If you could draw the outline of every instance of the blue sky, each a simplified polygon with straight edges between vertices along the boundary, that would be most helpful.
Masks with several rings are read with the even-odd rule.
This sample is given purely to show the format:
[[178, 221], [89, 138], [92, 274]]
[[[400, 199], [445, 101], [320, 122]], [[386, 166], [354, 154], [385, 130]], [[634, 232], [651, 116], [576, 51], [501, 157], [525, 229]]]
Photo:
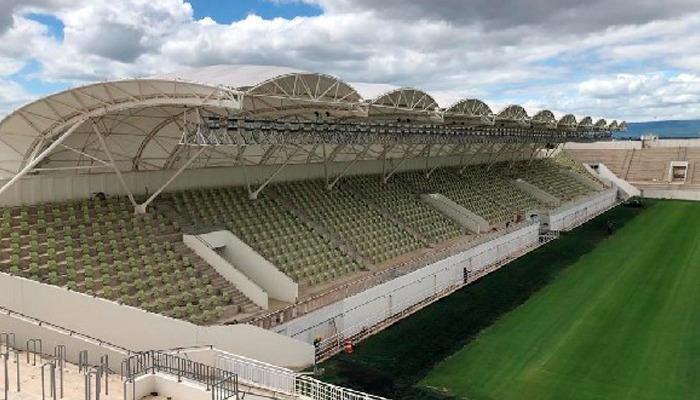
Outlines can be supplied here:
[[251, 14], [258, 15], [266, 19], [270, 19], [278, 17], [287, 19], [291, 19], [298, 16], [314, 16], [319, 15], [323, 12], [320, 7], [299, 1], [287, 2], [274, 2], [259, 0], [244, 1], [234, 0], [191, 0], [190, 3], [194, 11], [194, 17], [198, 19], [209, 17], [222, 24], [228, 24], [242, 19]]
[[494, 104], [521, 103], [532, 109], [548, 108], [564, 112], [631, 120], [681, 119], [700, 118], [700, 29], [700, 4], [695, 0], [668, 0], [662, 3], [640, 3], [635, 0], [592, 0], [583, 7], [553, 0], [525, 4], [518, 0], [503, 0], [497, 4], [487, 0], [278, 0], [119, 0], [4, 0], [0, 17], [0, 117], [24, 103], [65, 88], [95, 81], [153, 75], [192, 67], [230, 63], [280, 65], [335, 75], [348, 82], [374, 82], [421, 88], [445, 99], [479, 97]]

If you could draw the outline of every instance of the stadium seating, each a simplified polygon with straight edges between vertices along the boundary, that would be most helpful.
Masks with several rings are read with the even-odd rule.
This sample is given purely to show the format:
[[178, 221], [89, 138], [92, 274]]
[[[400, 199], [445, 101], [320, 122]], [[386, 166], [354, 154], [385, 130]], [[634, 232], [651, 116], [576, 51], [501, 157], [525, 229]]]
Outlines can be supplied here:
[[397, 174], [397, 178], [412, 186], [416, 192], [423, 193], [440, 193], [445, 196], [488, 221], [491, 224], [498, 224], [511, 220], [515, 213], [503, 205], [479, 193], [476, 189], [471, 187], [448, 169], [438, 169], [427, 179], [424, 171], [410, 171]]
[[19, 276], [124, 303], [151, 311], [201, 324], [213, 323], [225, 317], [231, 317], [241, 311], [251, 312], [257, 309], [254, 305], [208, 265], [183, 245], [176, 225], [157, 214], [150, 217], [134, 217], [128, 201], [118, 198], [106, 200], [84, 201], [2, 209], [0, 260], [0, 270]]
[[313, 219], [341, 237], [343, 241], [352, 245], [363, 256], [367, 258], [374, 264], [378, 264], [397, 256], [417, 250], [425, 245], [388, 219], [362, 201], [350, 188], [341, 185], [332, 191], [327, 191], [322, 181], [299, 181], [277, 185], [277, 190], [293, 202], [304, 208]]
[[[532, 210], [536, 210], [544, 206], [541, 202], [514, 186], [509, 180], [493, 169], [490, 169], [483, 165], [476, 165], [467, 167], [459, 177], [471, 187], [474, 188], [491, 199], [497, 201], [520, 214]], [[457, 173], [459, 169], [455, 168], [451, 171]]]
[[230, 187], [184, 191], [166, 195], [163, 199], [172, 201], [177, 211], [191, 219], [196, 224], [207, 226], [223, 224], [230, 230], [293, 279], [301, 283], [315, 284], [339, 277], [363, 268], [327, 240], [315, 233], [302, 221], [264, 194], [254, 201], [247, 198], [247, 193], [242, 187]]
[[562, 169], [553, 162], [548, 160], [536, 160], [532, 162], [525, 161], [516, 163], [512, 165], [502, 164], [493, 166], [496, 172], [514, 179], [520, 178], [554, 196], [563, 202], [573, 201], [594, 191], [591, 188], [567, 175]]
[[433, 242], [441, 242], [468, 233], [465, 229], [444, 216], [421, 200], [417, 195], [413, 193], [399, 181], [391, 180], [383, 185], [380, 174], [349, 177], [343, 184], [368, 198], [402, 220], [409, 226]]

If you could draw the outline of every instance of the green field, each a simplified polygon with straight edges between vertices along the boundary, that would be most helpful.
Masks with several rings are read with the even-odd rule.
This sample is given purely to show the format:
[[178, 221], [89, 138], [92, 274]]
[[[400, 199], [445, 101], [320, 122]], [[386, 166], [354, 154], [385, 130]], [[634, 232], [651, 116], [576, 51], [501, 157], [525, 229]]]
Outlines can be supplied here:
[[452, 395], [475, 400], [653, 399], [658, 400], [700, 399], [700, 251], [700, 203], [680, 202], [658, 202], [640, 214], [610, 238], [603, 240], [591, 251], [584, 254], [521, 305], [501, 317], [498, 322], [485, 329], [458, 351], [436, 366], [418, 385], [443, 389]]

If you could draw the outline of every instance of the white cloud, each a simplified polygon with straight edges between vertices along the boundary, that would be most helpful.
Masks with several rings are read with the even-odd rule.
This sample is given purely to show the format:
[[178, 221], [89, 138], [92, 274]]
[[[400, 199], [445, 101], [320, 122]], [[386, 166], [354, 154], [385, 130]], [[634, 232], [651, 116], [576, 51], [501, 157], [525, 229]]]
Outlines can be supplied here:
[[27, 92], [19, 85], [15, 83], [1, 79], [0, 80], [0, 115], [5, 115], [16, 109], [22, 105], [37, 97]]
[[[281, 65], [334, 74], [347, 81], [368, 81], [413, 86], [454, 96], [480, 97], [505, 103], [517, 102], [586, 114], [596, 114], [621, 119], [646, 118], [645, 106], [661, 115], [694, 117], [697, 110], [696, 83], [687, 81], [700, 75], [700, 60], [693, 50], [700, 47], [700, 13], [688, 13], [696, 1], [674, 0], [675, 7], [657, 7], [656, 3], [635, 4], [636, 9], [624, 15], [612, 11], [630, 7], [618, 2], [597, 0], [586, 8], [579, 1], [542, 2], [547, 11], [530, 20], [517, 13], [492, 13], [486, 3], [470, 2], [464, 8], [450, 5], [451, 0], [434, 2], [406, 1], [389, 16], [390, 1], [308, 0], [324, 8], [322, 16], [266, 19], [253, 15], [226, 25], [210, 19], [194, 20], [192, 7], [182, 0], [71, 0], [8, 0], [11, 22], [0, 17], [0, 78], [6, 82], [31, 61], [42, 66], [35, 74], [40, 80], [70, 84], [167, 72], [185, 67], [225, 63], [244, 63]], [[53, 15], [65, 24], [63, 41], [49, 35], [47, 27], [23, 17], [28, 10]], [[612, 8], [605, 18], [593, 18], [604, 7]], [[587, 23], [580, 27], [568, 22], [574, 16]], [[610, 17], [623, 15], [611, 23]]]

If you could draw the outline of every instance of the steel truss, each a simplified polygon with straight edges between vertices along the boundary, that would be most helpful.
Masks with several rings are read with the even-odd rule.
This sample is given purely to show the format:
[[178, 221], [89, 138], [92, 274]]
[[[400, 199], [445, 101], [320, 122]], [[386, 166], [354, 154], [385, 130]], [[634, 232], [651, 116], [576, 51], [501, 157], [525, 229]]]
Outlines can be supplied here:
[[265, 119], [208, 117], [203, 121], [185, 121], [180, 145], [189, 146], [295, 145], [350, 144], [398, 145], [403, 144], [463, 144], [476, 142], [519, 143], [545, 142], [558, 143], [607, 139], [611, 137], [611, 131], [587, 130], [557, 130], [522, 127], [479, 127], [451, 124], [415, 124], [395, 122], [363, 122], [359, 123], [332, 121], [273, 120]]

